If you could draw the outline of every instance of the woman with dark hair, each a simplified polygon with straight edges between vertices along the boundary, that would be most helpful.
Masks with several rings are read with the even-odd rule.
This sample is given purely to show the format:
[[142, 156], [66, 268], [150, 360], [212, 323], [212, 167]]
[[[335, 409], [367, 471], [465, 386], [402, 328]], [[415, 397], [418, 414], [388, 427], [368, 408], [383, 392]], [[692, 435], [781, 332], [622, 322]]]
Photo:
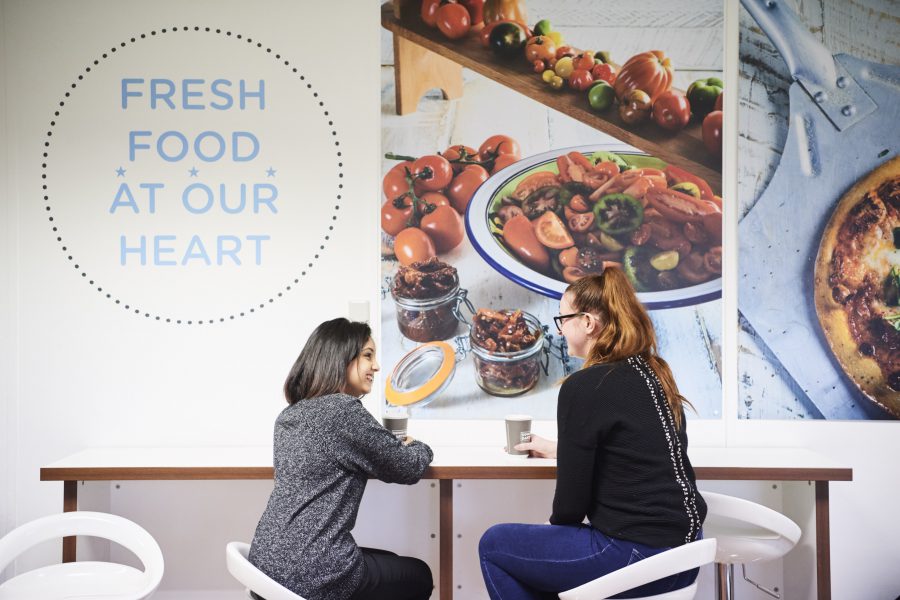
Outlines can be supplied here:
[[375, 373], [379, 370], [369, 325], [341, 318], [321, 323], [311, 335], [292, 368], [283, 388], [289, 406], [282, 411], [275, 422], [274, 441], [275, 486], [252, 540], [249, 559], [259, 569], [285, 587], [310, 600], [424, 600], [430, 597], [433, 587], [431, 571], [425, 562], [384, 551], [358, 547], [351, 534], [368, 478], [375, 478], [391, 483], [413, 484], [419, 480], [434, 456], [430, 448], [420, 441], [395, 439], [363, 406], [359, 399], [371, 391]]
[[[581, 278], [567, 288], [560, 302], [560, 315], [554, 318], [558, 330], [566, 338], [570, 355], [586, 359], [583, 368], [564, 380], [558, 396], [558, 443], [532, 435], [532, 441], [514, 447], [540, 457], [557, 458], [557, 478], [550, 525], [504, 524], [492, 526], [481, 538], [479, 551], [483, 576], [491, 600], [555, 598], [558, 592], [574, 588], [631, 563], [700, 538], [707, 506], [696, 488], [694, 472], [687, 455], [688, 442], [683, 407], [689, 402], [680, 394], [668, 364], [658, 355], [653, 325], [623, 271], [608, 267], [602, 274]], [[647, 596], [685, 587], [696, 579], [698, 568], [645, 585], [617, 597]]]

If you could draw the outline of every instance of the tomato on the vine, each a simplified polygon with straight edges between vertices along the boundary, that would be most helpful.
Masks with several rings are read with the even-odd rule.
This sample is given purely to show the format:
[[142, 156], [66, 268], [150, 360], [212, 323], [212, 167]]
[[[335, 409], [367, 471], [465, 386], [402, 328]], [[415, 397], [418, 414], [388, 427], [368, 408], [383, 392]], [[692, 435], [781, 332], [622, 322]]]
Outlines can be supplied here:
[[450, 39], [458, 39], [467, 35], [471, 27], [471, 21], [469, 12], [464, 6], [454, 3], [441, 4], [436, 14], [436, 23], [438, 28], [444, 35]]
[[702, 136], [703, 142], [708, 152], [715, 156], [721, 156], [722, 148], [722, 139], [723, 111], [716, 110], [709, 113], [704, 119], [702, 125]]
[[442, 189], [448, 185], [453, 177], [453, 171], [451, 166], [447, 159], [438, 155], [427, 155], [419, 158], [412, 163], [411, 171], [416, 180], [417, 186], [426, 191], [436, 191]]
[[452, 206], [461, 214], [465, 213], [467, 207], [472, 197], [479, 186], [487, 180], [488, 176], [488, 172], [480, 165], [467, 165], [464, 170], [454, 178], [446, 191]]
[[394, 236], [404, 229], [408, 226], [408, 222], [413, 212], [411, 201], [409, 198], [405, 198], [401, 201], [404, 208], [398, 208], [395, 204], [395, 200], [389, 199], [384, 202], [381, 209], [381, 226], [384, 232], [390, 235]]
[[434, 210], [423, 216], [420, 223], [421, 229], [431, 238], [437, 253], [444, 253], [458, 246], [464, 237], [464, 227], [462, 219], [455, 209], [450, 206], [439, 206]]
[[515, 155], [518, 161], [521, 157], [521, 151], [518, 143], [511, 137], [504, 135], [493, 135], [486, 139], [481, 145], [478, 152], [482, 160], [489, 158], [496, 155], [505, 154]]
[[424, 260], [436, 256], [436, 250], [433, 242], [429, 236], [423, 231], [415, 227], [407, 227], [399, 232], [396, 236], [394, 242], [394, 253], [398, 260], [402, 265], [407, 266], [414, 262]]
[[426, 204], [431, 204], [437, 206], [450, 206], [449, 200], [445, 194], [438, 192], [426, 192], [420, 195], [419, 194], [419, 199]]
[[491, 172], [493, 174], [510, 165], [513, 164], [519, 160], [515, 155], [509, 154], [499, 154], [495, 160]]
[[691, 107], [686, 96], [682, 93], [678, 91], [670, 89], [659, 94], [653, 102], [651, 115], [656, 124], [662, 128], [674, 131], [680, 130], [687, 125], [690, 119], [691, 111]]
[[458, 174], [466, 165], [460, 162], [453, 162], [461, 159], [477, 161], [479, 159], [477, 151], [473, 148], [458, 143], [447, 148], [441, 155], [450, 162], [454, 174]]
[[388, 200], [393, 200], [401, 195], [409, 192], [409, 187], [406, 178], [406, 170], [411, 168], [414, 162], [408, 161], [404, 161], [392, 167], [384, 177], [383, 182], [383, 193]]

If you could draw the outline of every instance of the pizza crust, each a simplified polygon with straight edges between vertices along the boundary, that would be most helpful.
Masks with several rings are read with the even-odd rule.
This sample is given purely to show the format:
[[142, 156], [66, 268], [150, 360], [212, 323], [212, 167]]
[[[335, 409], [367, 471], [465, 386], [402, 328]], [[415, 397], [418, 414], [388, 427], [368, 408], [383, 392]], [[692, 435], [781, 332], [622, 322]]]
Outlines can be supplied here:
[[847, 375], [867, 397], [896, 417], [900, 417], [900, 393], [890, 388], [877, 362], [861, 353], [851, 331], [844, 306], [834, 300], [829, 279], [831, 264], [842, 224], [846, 221], [852, 208], [858, 204], [870, 190], [876, 189], [881, 183], [900, 176], [900, 157], [895, 157], [877, 168], [856, 183], [839, 201], [824, 231], [816, 259], [814, 275], [814, 298], [816, 310], [822, 329], [834, 355]]

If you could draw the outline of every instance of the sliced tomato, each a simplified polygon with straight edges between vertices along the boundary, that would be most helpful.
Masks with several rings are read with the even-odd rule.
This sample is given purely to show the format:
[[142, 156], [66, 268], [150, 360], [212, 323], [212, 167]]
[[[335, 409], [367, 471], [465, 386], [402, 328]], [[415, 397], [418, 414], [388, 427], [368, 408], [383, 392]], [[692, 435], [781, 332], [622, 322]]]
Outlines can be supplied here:
[[558, 256], [558, 260], [563, 267], [572, 267], [578, 265], [578, 257], [579, 249], [574, 246], [560, 252]]
[[538, 241], [531, 221], [523, 215], [517, 215], [505, 222], [503, 230], [503, 239], [508, 248], [514, 252], [527, 266], [545, 273], [550, 267], [550, 257], [544, 246]]
[[586, 213], [575, 213], [567, 218], [567, 223], [571, 231], [581, 233], [586, 232], [593, 228], [595, 220], [595, 216], [593, 212], [588, 212]]
[[574, 245], [574, 241], [571, 235], [562, 221], [554, 212], [550, 211], [544, 213], [534, 221], [534, 228], [537, 238], [544, 246], [554, 249], [564, 249]]
[[693, 221], [702, 221], [707, 217], [721, 212], [715, 203], [670, 189], [658, 187], [651, 187], [647, 192], [645, 197], [651, 206], [660, 212], [665, 218], [682, 223]]
[[664, 170], [670, 186], [679, 183], [687, 181], [697, 185], [701, 193], [701, 198], [708, 200], [712, 200], [714, 196], [714, 192], [705, 180], [685, 170], [673, 165], [668, 165]]

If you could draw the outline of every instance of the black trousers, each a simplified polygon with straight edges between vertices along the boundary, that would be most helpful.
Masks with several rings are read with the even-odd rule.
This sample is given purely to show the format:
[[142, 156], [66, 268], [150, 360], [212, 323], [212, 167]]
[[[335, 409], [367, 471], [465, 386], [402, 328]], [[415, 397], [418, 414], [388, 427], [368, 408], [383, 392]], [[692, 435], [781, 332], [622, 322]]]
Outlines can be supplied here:
[[359, 587], [350, 600], [429, 600], [433, 590], [433, 580], [430, 568], [424, 561], [416, 558], [399, 556], [389, 551], [367, 548], [361, 548], [366, 569]]
[[[431, 571], [428, 565], [419, 559], [408, 557], [402, 557], [388, 551], [361, 547], [365, 566], [365, 573], [356, 592], [352, 595], [351, 600], [429, 600], [433, 590], [433, 580]], [[266, 600], [252, 591], [251, 595], [257, 600]]]

